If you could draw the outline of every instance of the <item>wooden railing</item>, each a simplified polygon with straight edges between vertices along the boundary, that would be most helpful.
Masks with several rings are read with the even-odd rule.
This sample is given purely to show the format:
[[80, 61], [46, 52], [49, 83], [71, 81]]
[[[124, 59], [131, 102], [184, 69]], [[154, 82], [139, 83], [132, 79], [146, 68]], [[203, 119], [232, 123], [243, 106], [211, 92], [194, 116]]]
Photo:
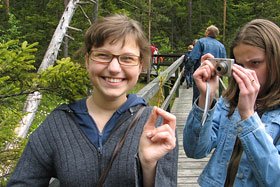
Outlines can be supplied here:
[[[157, 63], [152, 63], [149, 71], [145, 70], [142, 72], [140, 76], [145, 78], [147, 83], [149, 83], [151, 79], [151, 76], [158, 76], [159, 74], [159, 70], [161, 66], [169, 66], [177, 59], [184, 55], [185, 54], [158, 54], [156, 55], [152, 55], [153, 58], [157, 58]], [[162, 63], [160, 59], [161, 58], [163, 59]], [[151, 67], [156, 67], [156, 69], [155, 69]]]
[[152, 97], [159, 91], [160, 87], [160, 77], [162, 76], [165, 78], [163, 84], [170, 80], [171, 77], [175, 78], [170, 82], [173, 82], [171, 86], [164, 86], [164, 93], [165, 99], [161, 107], [161, 108], [165, 110], [170, 111], [170, 103], [175, 93], [177, 98], [178, 96], [179, 98], [179, 84], [180, 86], [182, 76], [181, 73], [183, 70], [183, 61], [184, 55], [181, 56], [181, 57], [176, 60], [176, 61], [171, 63], [167, 69], [159, 74], [154, 80], [149, 83], [137, 93], [137, 95], [144, 98], [146, 102], [149, 102]]

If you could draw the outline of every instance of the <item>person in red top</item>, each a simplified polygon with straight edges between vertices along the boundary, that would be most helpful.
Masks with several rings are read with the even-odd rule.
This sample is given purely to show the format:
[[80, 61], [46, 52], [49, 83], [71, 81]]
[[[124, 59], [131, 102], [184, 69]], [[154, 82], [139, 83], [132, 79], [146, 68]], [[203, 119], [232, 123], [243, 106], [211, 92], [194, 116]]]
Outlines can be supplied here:
[[152, 42], [151, 45], [151, 54], [154, 54], [155, 50], [156, 52], [156, 47]]
[[[152, 43], [151, 44], [151, 54], [153, 55], [154, 54], [158, 54], [156, 46]], [[152, 68], [156, 69], [157, 68], [156, 65], [153, 64], [155, 64], [157, 59], [156, 58], [158, 57], [152, 57]]]

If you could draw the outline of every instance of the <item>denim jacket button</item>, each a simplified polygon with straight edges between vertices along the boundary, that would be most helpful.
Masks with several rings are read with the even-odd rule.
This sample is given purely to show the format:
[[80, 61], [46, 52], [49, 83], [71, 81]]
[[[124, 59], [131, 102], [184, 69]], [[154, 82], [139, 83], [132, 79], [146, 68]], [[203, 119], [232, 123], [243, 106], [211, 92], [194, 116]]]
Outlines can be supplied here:
[[242, 179], [243, 177], [243, 173], [240, 173], [238, 176], [239, 179]]
[[237, 130], [238, 134], [239, 133], [242, 131], [242, 127], [238, 127]]

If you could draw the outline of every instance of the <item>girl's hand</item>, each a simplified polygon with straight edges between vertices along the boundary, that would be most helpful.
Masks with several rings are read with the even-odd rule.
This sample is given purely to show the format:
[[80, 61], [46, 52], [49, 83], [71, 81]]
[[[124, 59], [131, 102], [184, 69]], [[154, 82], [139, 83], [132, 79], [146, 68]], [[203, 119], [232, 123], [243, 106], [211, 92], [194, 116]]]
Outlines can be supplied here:
[[255, 110], [255, 104], [258, 94], [260, 87], [260, 85], [255, 71], [248, 69], [243, 68], [243, 67], [236, 64], [234, 64], [233, 69], [233, 76], [236, 81], [238, 85], [240, 90], [238, 102], [238, 110], [242, 120], [243, 120], [253, 115]]
[[[176, 144], [175, 127], [176, 129], [176, 117], [172, 114], [165, 111], [157, 107], [154, 107], [152, 112], [148, 120], [143, 129], [142, 135], [140, 140], [139, 149], [139, 156], [141, 163], [142, 167], [149, 166], [149, 167], [156, 166], [157, 161], [167, 154], [169, 152], [175, 148]], [[155, 125], [157, 120], [160, 115], [163, 119], [163, 124], [156, 128]]]
[[217, 75], [216, 74], [214, 65], [208, 60], [206, 59], [210, 58], [214, 58], [214, 56], [209, 53], [207, 53], [201, 57], [201, 66], [194, 72], [193, 77], [198, 88], [200, 92], [199, 100], [199, 104], [198, 104], [200, 108], [204, 108], [205, 104], [206, 91], [207, 89], [206, 83], [208, 82], [210, 84], [211, 90], [211, 94], [210, 92], [211, 97], [210, 102], [210, 107], [214, 98], [217, 87], [218, 89], [219, 80]]
[[[157, 107], [154, 107], [152, 112], [148, 120], [143, 129], [142, 135], [140, 140], [138, 153], [142, 168], [143, 178], [143, 187], [150, 187], [154, 186], [155, 181], [156, 169], [157, 161], [160, 159], [176, 147], [176, 138], [175, 134], [176, 122], [176, 117], [173, 115]], [[157, 120], [160, 115], [163, 119], [163, 124], [156, 128], [155, 125]]]

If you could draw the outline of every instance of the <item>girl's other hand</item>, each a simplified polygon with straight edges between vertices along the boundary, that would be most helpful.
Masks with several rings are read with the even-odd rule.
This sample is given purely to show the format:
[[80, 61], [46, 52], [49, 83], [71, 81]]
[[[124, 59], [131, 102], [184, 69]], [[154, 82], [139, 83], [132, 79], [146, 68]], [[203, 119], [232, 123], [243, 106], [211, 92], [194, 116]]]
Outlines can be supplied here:
[[233, 70], [233, 76], [237, 83], [240, 90], [238, 101], [238, 110], [242, 120], [243, 120], [253, 115], [255, 110], [255, 105], [258, 94], [260, 88], [260, 84], [257, 77], [256, 72], [252, 70], [243, 68], [242, 66], [235, 64], [234, 63]]

